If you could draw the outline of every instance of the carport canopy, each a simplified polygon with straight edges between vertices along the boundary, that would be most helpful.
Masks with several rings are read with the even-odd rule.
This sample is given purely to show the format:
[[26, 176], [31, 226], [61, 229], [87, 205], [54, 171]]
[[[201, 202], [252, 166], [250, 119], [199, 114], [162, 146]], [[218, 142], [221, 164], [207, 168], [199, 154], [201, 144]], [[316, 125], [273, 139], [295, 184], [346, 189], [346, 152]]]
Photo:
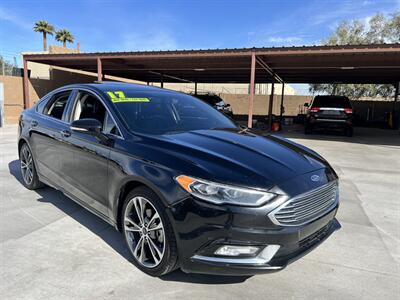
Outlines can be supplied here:
[[249, 114], [249, 127], [251, 122], [255, 83], [324, 83], [397, 84], [400, 80], [400, 44], [381, 44], [373, 45], [319, 46], [256, 48], [163, 51], [78, 53], [64, 54], [27, 54], [23, 56], [24, 62], [24, 79], [25, 100], [28, 104], [27, 94], [27, 61], [98, 73], [98, 80], [103, 80], [103, 74], [146, 82], [238, 83], [250, 83]]

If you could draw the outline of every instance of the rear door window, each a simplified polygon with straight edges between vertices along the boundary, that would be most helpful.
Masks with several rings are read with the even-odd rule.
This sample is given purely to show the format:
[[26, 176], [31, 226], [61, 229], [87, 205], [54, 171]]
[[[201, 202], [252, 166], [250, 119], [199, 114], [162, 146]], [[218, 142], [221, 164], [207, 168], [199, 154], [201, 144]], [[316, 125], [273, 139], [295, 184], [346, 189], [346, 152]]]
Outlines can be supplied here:
[[54, 94], [51, 98], [47, 103], [42, 112], [43, 114], [47, 115], [56, 119], [62, 120], [64, 112], [68, 102], [69, 97], [72, 91], [70, 89], [69, 91], [65, 91]]
[[347, 97], [329, 96], [316, 96], [312, 104], [312, 107], [320, 107], [341, 108], [351, 108], [351, 104], [349, 99]]

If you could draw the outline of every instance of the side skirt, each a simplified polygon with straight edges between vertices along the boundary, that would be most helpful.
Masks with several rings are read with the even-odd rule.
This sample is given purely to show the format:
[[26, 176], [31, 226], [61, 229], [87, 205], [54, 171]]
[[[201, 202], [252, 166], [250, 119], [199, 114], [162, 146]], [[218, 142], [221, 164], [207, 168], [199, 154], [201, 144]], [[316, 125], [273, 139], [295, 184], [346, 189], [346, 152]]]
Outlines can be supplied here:
[[53, 188], [59, 191], [60, 191], [66, 196], [87, 210], [93, 214], [99, 217], [111, 225], [115, 228], [117, 228], [117, 224], [111, 219], [88, 205], [84, 202], [77, 198], [61, 187], [58, 186], [42, 175], [38, 174], [39, 178], [40, 181]]

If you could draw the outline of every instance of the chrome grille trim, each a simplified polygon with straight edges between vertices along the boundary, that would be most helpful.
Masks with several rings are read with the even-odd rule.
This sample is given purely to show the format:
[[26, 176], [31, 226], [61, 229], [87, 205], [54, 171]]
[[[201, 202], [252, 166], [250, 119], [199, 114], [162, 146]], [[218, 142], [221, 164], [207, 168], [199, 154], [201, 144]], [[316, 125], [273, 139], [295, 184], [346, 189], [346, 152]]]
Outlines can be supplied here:
[[311, 222], [320, 217], [337, 205], [339, 199], [338, 190], [338, 181], [332, 181], [318, 188], [297, 196], [288, 200], [268, 214], [268, 216], [272, 221], [274, 223], [281, 226], [299, 226]]

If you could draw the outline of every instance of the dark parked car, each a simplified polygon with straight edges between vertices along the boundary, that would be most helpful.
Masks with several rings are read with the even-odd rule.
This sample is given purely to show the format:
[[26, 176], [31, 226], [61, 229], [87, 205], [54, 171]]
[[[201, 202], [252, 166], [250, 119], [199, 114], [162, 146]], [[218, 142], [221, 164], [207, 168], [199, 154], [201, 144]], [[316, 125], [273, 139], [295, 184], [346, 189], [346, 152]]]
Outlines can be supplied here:
[[23, 183], [29, 189], [36, 189], [46, 184], [59, 190], [121, 231], [136, 267], [153, 276], [165, 274], [179, 267], [186, 272], [238, 275], [262, 273], [280, 270], [318, 245], [341, 226], [335, 218], [339, 203], [338, 178], [334, 171], [322, 157], [313, 151], [283, 138], [274, 136], [262, 137], [237, 127], [230, 119], [200, 100], [188, 95], [148, 86], [117, 83], [67, 85], [46, 95], [33, 107], [24, 111], [20, 117], [18, 145]]
[[234, 116], [233, 115], [232, 109], [230, 104], [226, 104], [222, 98], [217, 95], [213, 94], [195, 94], [193, 96], [202, 100], [215, 108], [219, 111], [230, 117]]
[[338, 129], [343, 131], [348, 136], [353, 136], [353, 109], [350, 100], [344, 96], [322, 96], [320, 95], [313, 98], [311, 105], [305, 104], [308, 108], [308, 111], [305, 122], [305, 133], [307, 134], [316, 129]]

